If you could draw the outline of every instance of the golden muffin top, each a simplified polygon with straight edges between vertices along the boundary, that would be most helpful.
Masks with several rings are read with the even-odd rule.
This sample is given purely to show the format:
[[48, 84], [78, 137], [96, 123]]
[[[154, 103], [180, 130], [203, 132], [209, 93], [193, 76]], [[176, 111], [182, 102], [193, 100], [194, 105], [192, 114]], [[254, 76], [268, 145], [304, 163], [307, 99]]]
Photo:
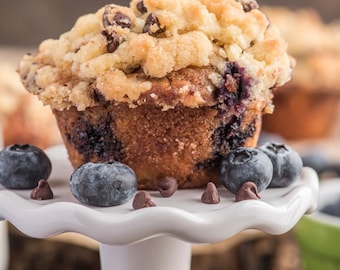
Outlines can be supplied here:
[[[81, 16], [70, 31], [63, 34], [57, 39], [49, 39], [42, 42], [37, 53], [24, 56], [20, 63], [19, 72], [22, 80], [28, 91], [38, 96], [41, 101], [55, 109], [62, 110], [75, 106], [80, 111], [99, 104], [97, 99], [118, 102], [126, 102], [132, 107], [140, 105], [152, 100], [154, 104], [165, 110], [170, 109], [179, 104], [194, 108], [202, 106], [212, 106], [216, 100], [215, 89], [228, 85], [226, 71], [231, 64], [239, 69], [231, 75], [237, 78], [231, 81], [242, 85], [238, 76], [246, 77], [249, 85], [250, 97], [248, 102], [256, 101], [257, 110], [271, 111], [272, 90], [288, 81], [291, 75], [292, 62], [287, 52], [286, 42], [282, 39], [278, 30], [258, 8], [256, 1], [250, 0], [132, 0], [129, 7], [110, 4], [105, 6], [94, 13]], [[186, 69], [195, 70], [204, 70], [204, 80], [209, 82], [201, 84], [191, 80], [192, 74], [187, 78], [182, 74], [183, 84], [172, 85], [171, 76]], [[172, 96], [172, 100], [158, 97], [165, 95]], [[237, 91], [237, 87], [231, 87], [230, 92]], [[162, 86], [165, 79], [167, 87]]]

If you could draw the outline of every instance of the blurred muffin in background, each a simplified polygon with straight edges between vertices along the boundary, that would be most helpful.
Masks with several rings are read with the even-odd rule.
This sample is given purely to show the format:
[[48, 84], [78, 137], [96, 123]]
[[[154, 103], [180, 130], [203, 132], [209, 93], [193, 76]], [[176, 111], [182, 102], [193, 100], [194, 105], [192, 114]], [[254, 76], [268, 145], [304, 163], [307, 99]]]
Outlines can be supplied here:
[[62, 142], [59, 131], [57, 127], [55, 119], [49, 108], [42, 105], [37, 98], [31, 95], [24, 89], [17, 73], [11, 64], [6, 64], [4, 63], [0, 65], [0, 114], [2, 119], [4, 146], [16, 143], [30, 143], [42, 148], [45, 148]]
[[263, 130], [270, 132], [276, 133], [289, 140], [312, 139], [328, 138], [338, 136], [340, 132], [340, 47], [340, 23], [335, 22], [327, 24], [323, 22], [317, 11], [310, 9], [297, 10], [293, 11], [282, 7], [264, 7], [263, 9], [273, 23], [277, 25], [281, 31], [282, 35], [288, 43], [288, 51], [296, 60], [296, 67], [293, 74], [293, 79], [288, 83], [282, 87], [276, 90], [276, 94], [274, 98], [275, 109], [274, 114], [264, 116], [263, 121]]

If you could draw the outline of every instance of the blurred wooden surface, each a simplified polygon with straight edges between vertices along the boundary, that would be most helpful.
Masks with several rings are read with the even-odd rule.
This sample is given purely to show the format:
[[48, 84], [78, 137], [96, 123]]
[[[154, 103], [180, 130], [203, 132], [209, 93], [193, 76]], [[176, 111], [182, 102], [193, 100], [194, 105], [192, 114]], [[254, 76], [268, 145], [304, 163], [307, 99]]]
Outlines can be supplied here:
[[[194, 245], [193, 248], [191, 270], [297, 270], [301, 270], [300, 252], [295, 240], [293, 232], [289, 232], [280, 236], [272, 236], [256, 231], [251, 231], [238, 234], [230, 239], [216, 244], [200, 246]], [[94, 270], [100, 269], [99, 252], [95, 245], [83, 245], [84, 238], [80, 236], [81, 243], [74, 242], [76, 235], [68, 234], [65, 239], [33, 239], [25, 236], [12, 226], [10, 226], [10, 266], [8, 270], [55, 270], [59, 269], [68, 270], [80, 269], [85, 270], [89, 269]], [[68, 238], [74, 238], [70, 242]]]

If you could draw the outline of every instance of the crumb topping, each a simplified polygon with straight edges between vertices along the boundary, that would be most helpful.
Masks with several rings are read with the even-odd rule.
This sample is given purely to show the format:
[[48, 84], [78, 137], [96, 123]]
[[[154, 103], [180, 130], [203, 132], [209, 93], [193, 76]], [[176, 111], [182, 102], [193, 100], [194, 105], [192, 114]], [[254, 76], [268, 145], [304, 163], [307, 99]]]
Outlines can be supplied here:
[[[259, 111], [271, 112], [271, 89], [282, 85], [290, 79], [291, 69], [291, 60], [286, 51], [286, 46], [277, 29], [258, 8], [256, 1], [250, 0], [132, 0], [129, 7], [125, 7], [112, 4], [107, 5], [94, 13], [81, 16], [70, 31], [63, 34], [57, 40], [50, 39], [43, 41], [34, 55], [26, 55], [22, 60], [19, 67], [20, 76], [28, 91], [39, 96], [43, 103], [50, 105], [53, 109], [62, 110], [75, 106], [79, 111], [98, 105], [98, 94], [107, 101], [126, 102], [132, 107], [148, 101], [167, 110], [179, 103], [188, 107], [211, 106], [211, 100], [215, 95], [214, 91], [225, 83], [226, 63], [235, 62], [251, 79], [248, 102], [256, 102]], [[170, 78], [175, 71], [202, 68], [210, 71], [206, 77], [210, 80], [205, 89], [191, 87], [192, 82], [182, 85], [180, 91], [171, 85], [156, 95], [154, 85], [159, 79]], [[159, 95], [170, 95], [175, 90], [177, 95], [172, 95], [175, 100], [165, 99], [157, 99]], [[144, 99], [149, 92], [150, 99]]]

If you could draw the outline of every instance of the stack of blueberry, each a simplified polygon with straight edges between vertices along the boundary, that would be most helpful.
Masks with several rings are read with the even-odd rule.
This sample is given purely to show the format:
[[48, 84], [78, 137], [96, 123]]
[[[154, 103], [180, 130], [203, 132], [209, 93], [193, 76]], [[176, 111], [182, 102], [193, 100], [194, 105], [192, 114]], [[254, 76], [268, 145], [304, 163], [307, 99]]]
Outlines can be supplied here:
[[[75, 170], [71, 177], [70, 185], [73, 194], [80, 202], [96, 206], [111, 206], [121, 204], [129, 200], [137, 190], [137, 182], [135, 174], [132, 169], [125, 165], [118, 162], [108, 162], [106, 163], [87, 163]], [[14, 144], [3, 149], [0, 153], [0, 184], [9, 189], [34, 189], [31, 194], [31, 198], [40, 200], [53, 198], [53, 194], [47, 182], [52, 170], [51, 162], [47, 155], [40, 149], [35, 146], [26, 144]]]
[[242, 147], [230, 152], [228, 155], [223, 158], [220, 170], [220, 176], [222, 184], [231, 192], [236, 195], [236, 200], [253, 199], [259, 198], [258, 193], [267, 188], [268, 187], [285, 187], [290, 185], [298, 179], [301, 174], [303, 165], [300, 155], [293, 149], [286, 144], [276, 143], [265, 143], [265, 144], [255, 149]]
[[[268, 187], [286, 187], [296, 181], [302, 172], [302, 161], [298, 153], [285, 144], [267, 143], [255, 149], [242, 147], [232, 151], [222, 159], [220, 171], [221, 183], [231, 192], [236, 195], [236, 201], [261, 198], [257, 194]], [[90, 163], [84, 164], [74, 171], [70, 180], [71, 192], [81, 203], [97, 206], [112, 206], [122, 204], [131, 199], [137, 190], [137, 180], [134, 171], [126, 165], [118, 162]], [[35, 189], [31, 194], [41, 194], [36, 189], [46, 188], [50, 189], [46, 182], [51, 172], [51, 162], [45, 153], [40, 149], [31, 145], [22, 145], [17, 144], [7, 147], [0, 151], [0, 184], [7, 188], [14, 189]], [[38, 199], [45, 199], [38, 196]]]

